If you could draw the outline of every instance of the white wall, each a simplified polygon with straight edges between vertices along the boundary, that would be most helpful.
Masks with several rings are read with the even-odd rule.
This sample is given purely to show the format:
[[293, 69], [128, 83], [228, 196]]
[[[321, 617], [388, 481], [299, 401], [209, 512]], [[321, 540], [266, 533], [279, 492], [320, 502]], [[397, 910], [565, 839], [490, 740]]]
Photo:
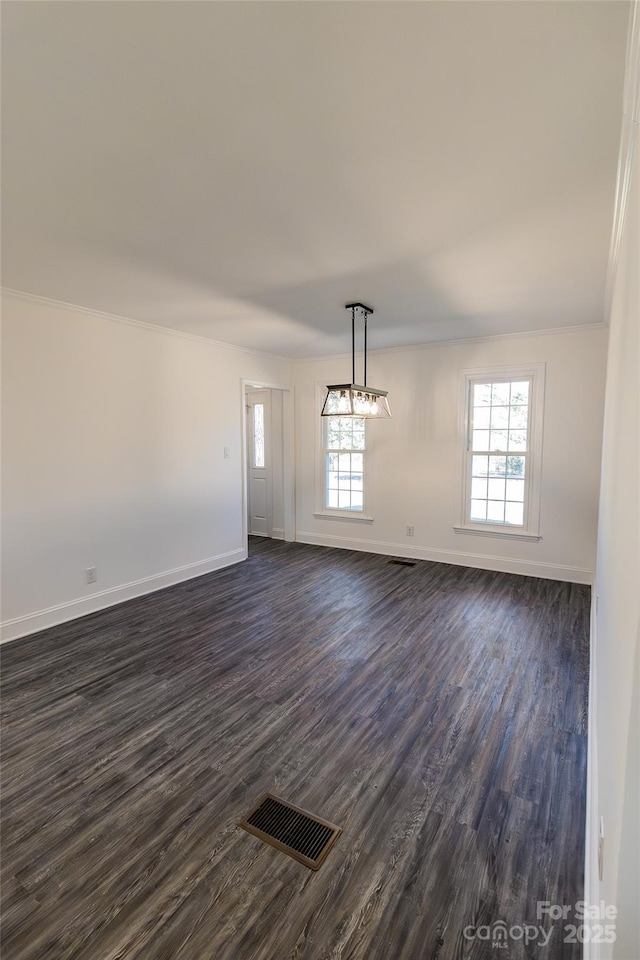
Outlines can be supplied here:
[[[315, 396], [315, 383], [347, 382], [350, 378], [349, 358], [297, 363], [295, 370], [297, 405], [297, 538], [313, 542], [591, 583], [594, 568], [607, 333], [606, 328], [586, 328], [581, 331], [443, 344], [370, 354], [368, 382], [388, 390], [393, 419], [370, 423], [373, 523], [316, 518], [314, 493], [319, 413]], [[528, 542], [457, 534], [452, 527], [460, 522], [459, 463], [461, 441], [459, 431], [461, 369], [546, 362], [546, 391], [542, 477], [540, 542]], [[415, 538], [405, 537], [406, 524], [415, 525]]]
[[[640, 629], [640, 160], [637, 125], [629, 122], [623, 134], [622, 170], [628, 158], [631, 183], [614, 286], [607, 376], [596, 589], [598, 599], [593, 642], [594, 656], [590, 785], [591, 794], [587, 867], [588, 893], [593, 901], [603, 900], [618, 907], [617, 940], [613, 947], [603, 947], [601, 956], [631, 960], [640, 957], [640, 748], [639, 741], [640, 667], [639, 637]], [[600, 817], [604, 817], [605, 835], [603, 882], [598, 884], [596, 836]], [[634, 82], [636, 111], [638, 106], [640, 24], [636, 24]]]
[[[286, 362], [101, 316], [37, 299], [4, 295], [2, 305], [2, 615], [4, 638], [16, 636], [243, 558], [241, 446], [243, 406], [241, 377], [289, 383], [291, 366]], [[95, 565], [99, 580], [92, 586], [85, 584], [85, 569]], [[231, 458], [224, 459], [224, 447], [230, 447]]]

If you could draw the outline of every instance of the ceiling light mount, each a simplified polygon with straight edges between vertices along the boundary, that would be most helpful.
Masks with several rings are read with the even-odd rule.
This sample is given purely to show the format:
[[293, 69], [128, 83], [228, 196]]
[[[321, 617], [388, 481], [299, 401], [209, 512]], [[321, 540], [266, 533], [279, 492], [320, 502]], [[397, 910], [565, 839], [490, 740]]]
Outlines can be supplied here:
[[[321, 416], [355, 417], [369, 419], [389, 419], [391, 415], [386, 391], [367, 386], [367, 317], [374, 312], [372, 308], [359, 302], [345, 304], [345, 308], [351, 310], [352, 342], [352, 383], [328, 385], [326, 398], [322, 409]], [[356, 316], [361, 317], [363, 321], [363, 385], [356, 384], [355, 338]]]

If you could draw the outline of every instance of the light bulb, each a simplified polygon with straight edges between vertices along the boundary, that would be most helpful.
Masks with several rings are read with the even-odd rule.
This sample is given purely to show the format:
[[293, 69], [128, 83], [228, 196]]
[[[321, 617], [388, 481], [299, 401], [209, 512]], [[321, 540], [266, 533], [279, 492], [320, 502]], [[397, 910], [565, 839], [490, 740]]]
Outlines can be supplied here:
[[346, 391], [341, 391], [339, 400], [338, 404], [338, 408], [339, 412], [344, 414], [350, 412], [350, 405], [349, 400], [347, 396]]

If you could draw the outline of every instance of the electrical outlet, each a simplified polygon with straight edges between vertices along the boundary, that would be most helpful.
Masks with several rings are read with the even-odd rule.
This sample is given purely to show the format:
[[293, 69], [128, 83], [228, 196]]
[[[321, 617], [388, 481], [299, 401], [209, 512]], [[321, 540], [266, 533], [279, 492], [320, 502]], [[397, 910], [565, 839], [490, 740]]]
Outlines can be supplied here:
[[406, 528], [406, 536], [409, 537], [413, 537], [415, 534], [415, 527], [412, 525], [407, 525]]
[[97, 572], [96, 567], [90, 567], [86, 569], [86, 584], [92, 584], [97, 582]]
[[231, 455], [230, 452], [230, 448], [225, 446], [224, 449], [224, 457], [225, 459], [229, 459]]

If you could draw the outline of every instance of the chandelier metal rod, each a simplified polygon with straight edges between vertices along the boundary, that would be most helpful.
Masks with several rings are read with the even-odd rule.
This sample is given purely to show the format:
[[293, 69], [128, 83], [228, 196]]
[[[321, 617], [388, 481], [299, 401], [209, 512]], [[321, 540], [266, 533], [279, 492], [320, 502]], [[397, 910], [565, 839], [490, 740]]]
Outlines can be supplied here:
[[356, 383], [356, 348], [355, 341], [356, 337], [355, 330], [356, 313], [362, 316], [363, 322], [363, 379], [362, 386], [367, 386], [367, 341], [368, 327], [367, 325], [368, 315], [373, 312], [372, 308], [358, 302], [354, 303], [346, 304], [346, 307], [351, 310], [352, 320], [352, 383]]
[[367, 313], [363, 311], [364, 313], [364, 347], [363, 370], [363, 384], [366, 388], [367, 382], [367, 317], [368, 317]]
[[352, 379], [351, 383], [356, 383], [355, 376], [355, 307], [353, 304], [351, 308], [352, 318]]

